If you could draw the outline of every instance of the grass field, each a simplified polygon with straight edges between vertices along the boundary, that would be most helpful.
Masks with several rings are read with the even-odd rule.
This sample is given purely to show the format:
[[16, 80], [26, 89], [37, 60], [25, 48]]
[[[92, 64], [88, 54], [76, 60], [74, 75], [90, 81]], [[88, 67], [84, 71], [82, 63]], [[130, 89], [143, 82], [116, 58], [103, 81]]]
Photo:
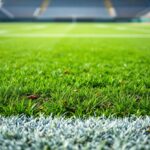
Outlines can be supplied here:
[[63, 115], [69, 117], [74, 115], [78, 117], [99, 116], [103, 114], [107, 116], [113, 115], [121, 117], [133, 114], [138, 116], [143, 115], [150, 115], [149, 107], [150, 108], [150, 24], [122, 24], [76, 23], [72, 24], [68, 23], [61, 23], [57, 24], [53, 23], [14, 23], [10, 24], [2, 23], [0, 25], [0, 115], [8, 116], [22, 114], [37, 116], [42, 113], [46, 115], [52, 114], [59, 116]]

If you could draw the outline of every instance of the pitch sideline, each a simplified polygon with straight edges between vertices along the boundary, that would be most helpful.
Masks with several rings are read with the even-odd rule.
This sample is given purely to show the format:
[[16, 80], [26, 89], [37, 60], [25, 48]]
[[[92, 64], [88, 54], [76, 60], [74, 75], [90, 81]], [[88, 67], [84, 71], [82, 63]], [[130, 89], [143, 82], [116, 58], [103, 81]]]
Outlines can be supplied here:
[[38, 150], [43, 149], [89, 149], [93, 150], [98, 149], [106, 149], [110, 150], [113, 149], [115, 150], [122, 149], [126, 150], [131, 149], [141, 150], [142, 149], [150, 149], [150, 130], [149, 132], [150, 117], [147, 116], [143, 117], [137, 117], [133, 116], [128, 118], [128, 117], [118, 119], [113, 117], [106, 118], [105, 116], [97, 117], [91, 117], [87, 119], [72, 118], [66, 119], [62, 117], [53, 117], [51, 116], [47, 117], [41, 116], [37, 118], [31, 117], [22, 116], [18, 116], [4, 117], [0, 116], [0, 144], [2, 149], [34, 149]]

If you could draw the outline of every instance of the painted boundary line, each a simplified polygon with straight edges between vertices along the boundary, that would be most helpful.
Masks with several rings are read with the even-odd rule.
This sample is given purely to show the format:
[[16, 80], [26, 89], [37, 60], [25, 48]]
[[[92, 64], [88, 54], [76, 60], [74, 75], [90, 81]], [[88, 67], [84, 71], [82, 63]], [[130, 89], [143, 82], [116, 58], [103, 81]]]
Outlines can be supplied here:
[[150, 38], [150, 35], [140, 34], [41, 34], [35, 33], [37, 34], [0, 34], [0, 37], [8, 37], [23, 38]]
[[4, 117], [0, 116], [0, 149], [4, 150], [9, 149], [31, 149], [35, 150], [48, 149], [53, 149], [66, 150], [73, 149], [80, 150], [84, 149], [97, 150], [103, 149], [108, 150], [128, 150], [130, 149], [135, 150], [139, 150], [143, 149], [148, 150], [150, 149], [150, 116], [144, 117], [127, 117], [118, 119], [113, 117], [107, 118], [103, 116], [99, 117], [91, 117], [87, 119], [72, 118], [66, 119], [62, 117], [50, 117], [52, 116], [46, 117], [42, 116], [38, 118], [22, 116], [18, 117], [19, 116]]

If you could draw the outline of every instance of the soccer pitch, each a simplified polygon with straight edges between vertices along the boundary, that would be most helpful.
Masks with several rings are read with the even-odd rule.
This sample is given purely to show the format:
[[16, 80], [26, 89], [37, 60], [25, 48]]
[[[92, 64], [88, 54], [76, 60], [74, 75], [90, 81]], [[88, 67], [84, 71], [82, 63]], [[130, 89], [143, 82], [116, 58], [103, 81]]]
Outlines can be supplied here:
[[126, 150], [131, 149], [135, 150], [150, 149], [150, 110], [150, 24], [101, 23], [7, 23], [1, 23], [0, 26], [0, 149], [34, 149], [39, 150], [58, 149], [62, 150], [67, 149], [102, 149], [106, 150], [113, 149], [115, 150], [122, 149]]
[[112, 115], [121, 117], [133, 114], [138, 116], [143, 115], [150, 115], [149, 107], [150, 109], [150, 28], [149, 24], [110, 24], [88, 23], [16, 23], [1, 23], [0, 26], [0, 107], [0, 114], [6, 116], [22, 114], [39, 116], [40, 113], [47, 115], [51, 114], [59, 116], [63, 115], [68, 117], [73, 116], [79, 117], [98, 116], [103, 115], [108, 116]]

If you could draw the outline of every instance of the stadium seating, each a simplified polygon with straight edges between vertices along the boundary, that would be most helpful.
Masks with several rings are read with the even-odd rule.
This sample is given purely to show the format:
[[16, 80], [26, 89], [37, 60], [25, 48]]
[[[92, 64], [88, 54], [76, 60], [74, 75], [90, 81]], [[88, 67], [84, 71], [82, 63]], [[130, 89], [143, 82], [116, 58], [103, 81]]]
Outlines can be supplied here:
[[7, 16], [5, 15], [4, 15], [1, 11], [0, 14], [0, 18], [5, 18]]
[[4, 0], [3, 3], [3, 7], [16, 18], [29, 18], [33, 17], [34, 12], [37, 7], [39, 7], [42, 1], [43, 0]]
[[102, 1], [103, 0], [52, 0], [51, 2], [51, 6], [54, 7], [99, 7]]
[[109, 14], [107, 10], [104, 5], [103, 1], [101, 0], [75, 0], [77, 1], [71, 0], [53, 0], [50, 4], [48, 9], [47, 10], [41, 17], [47, 18], [51, 17], [49, 18], [110, 18]]
[[122, 17], [120, 18], [128, 17], [126, 18], [130, 17], [128, 18], [133, 17], [140, 17], [137, 15], [142, 14], [140, 13], [150, 7], [150, 0], [112, 0], [113, 6], [115, 7], [117, 15], [117, 17]]
[[102, 19], [121, 18], [131, 18], [144, 16], [146, 13], [150, 11], [150, 0], [1, 0], [2, 4], [3, 4], [0, 8], [0, 19], [4, 18], [8, 19], [19, 18], [25, 19], [26, 18], [49, 19], [66, 18], [70, 18], [74, 19], [79, 18], [91, 18]]

